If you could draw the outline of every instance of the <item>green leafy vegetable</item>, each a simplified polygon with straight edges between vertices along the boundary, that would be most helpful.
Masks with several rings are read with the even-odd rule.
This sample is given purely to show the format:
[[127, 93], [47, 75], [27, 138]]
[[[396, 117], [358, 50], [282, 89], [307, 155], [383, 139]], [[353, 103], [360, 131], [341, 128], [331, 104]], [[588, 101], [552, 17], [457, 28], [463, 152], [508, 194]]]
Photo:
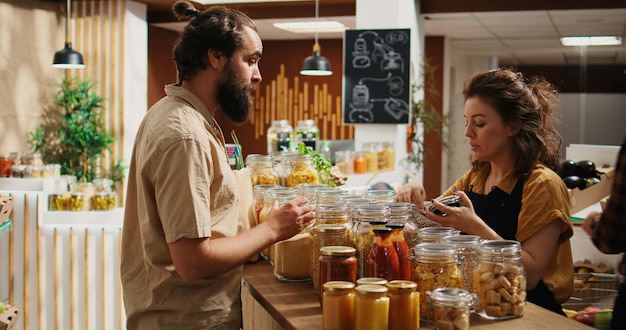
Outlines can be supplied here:
[[310, 155], [314, 163], [315, 168], [319, 172], [320, 178], [321, 183], [327, 184], [330, 186], [336, 186], [335, 182], [332, 179], [332, 172], [331, 174], [332, 165], [331, 161], [327, 159], [321, 154], [315, 151], [311, 148], [307, 146], [303, 143], [299, 143], [297, 147], [298, 152], [303, 155]]
[[232, 131], [231, 132], [231, 136], [233, 140], [234, 144], [238, 146], [235, 150], [235, 165], [237, 170], [244, 168], [245, 164], [244, 165], [244, 160], [242, 154], [242, 149], [241, 145], [238, 140], [238, 139], [234, 130]]

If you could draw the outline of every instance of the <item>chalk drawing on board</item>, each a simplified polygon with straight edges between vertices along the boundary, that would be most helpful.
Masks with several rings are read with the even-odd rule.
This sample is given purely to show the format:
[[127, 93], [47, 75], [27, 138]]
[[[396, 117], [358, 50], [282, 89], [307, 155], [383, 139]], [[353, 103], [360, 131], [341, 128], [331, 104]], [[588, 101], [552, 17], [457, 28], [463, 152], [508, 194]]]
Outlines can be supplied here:
[[377, 99], [371, 99], [372, 102], [384, 102], [384, 110], [390, 115], [397, 120], [401, 119], [405, 115], [409, 115], [409, 108], [407, 102], [401, 99], [390, 97], [391, 98]]
[[350, 105], [351, 110], [349, 114], [349, 120], [353, 123], [369, 123], [373, 121], [374, 117], [372, 112], [373, 104], [372, 100], [370, 98], [370, 92], [369, 87], [364, 83], [367, 81], [384, 82], [389, 81], [393, 74], [388, 73], [387, 77], [382, 78], [368, 77], [361, 78], [358, 82], [358, 84], [353, 87], [352, 94], [352, 101]]
[[354, 46], [354, 50], [352, 53], [353, 57], [352, 62], [353, 68], [358, 69], [363, 69], [371, 67], [370, 52], [367, 47], [367, 42], [364, 37], [368, 33], [373, 31], [366, 31], [366, 32], [359, 34], [358, 38], [355, 39]]

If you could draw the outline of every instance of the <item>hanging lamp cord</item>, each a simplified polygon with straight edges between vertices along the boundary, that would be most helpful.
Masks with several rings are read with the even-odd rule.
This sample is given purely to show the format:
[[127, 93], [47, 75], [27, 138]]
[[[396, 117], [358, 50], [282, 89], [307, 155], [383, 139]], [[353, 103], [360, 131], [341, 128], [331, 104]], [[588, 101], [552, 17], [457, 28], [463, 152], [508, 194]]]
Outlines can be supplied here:
[[[319, 17], [319, 0], [316, 0], [315, 13], [315, 18], [316, 24], [317, 24]], [[318, 27], [316, 27], [315, 32], [315, 44], [318, 44]]]
[[71, 1], [69, 0], [67, 0], [66, 5], [66, 11], [65, 30], [65, 42], [68, 43], [69, 41], [69, 24], [71, 5]]

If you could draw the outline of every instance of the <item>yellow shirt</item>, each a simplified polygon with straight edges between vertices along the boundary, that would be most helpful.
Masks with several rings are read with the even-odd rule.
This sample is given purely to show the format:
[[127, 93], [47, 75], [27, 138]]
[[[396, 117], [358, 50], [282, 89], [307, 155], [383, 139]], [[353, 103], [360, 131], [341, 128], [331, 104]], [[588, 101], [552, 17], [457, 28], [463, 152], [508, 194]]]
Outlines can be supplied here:
[[[560, 177], [554, 172], [542, 165], [537, 165], [523, 184], [521, 207], [518, 217], [518, 227], [515, 240], [522, 242], [533, 235], [546, 225], [557, 219], [561, 222], [561, 230], [556, 251], [553, 255], [543, 277], [544, 282], [554, 295], [557, 302], [562, 303], [568, 300], [573, 291], [573, 262], [570, 242], [569, 238], [574, 234], [569, 217], [569, 196], [567, 190]], [[460, 178], [442, 195], [450, 195], [454, 189], [465, 191], [473, 190], [482, 194], [484, 186], [490, 168], [488, 165], [477, 171], [470, 170]], [[518, 181], [511, 171], [505, 175], [496, 187], [510, 195]]]
[[213, 277], [191, 282], [184, 282], [175, 270], [167, 244], [182, 238], [231, 237], [237, 235], [238, 211], [237, 183], [227, 160], [223, 137], [219, 129], [215, 127], [213, 116], [206, 107], [195, 95], [180, 87], [168, 85], [165, 89], [167, 95], [150, 109], [141, 123], [135, 142], [130, 167], [122, 237], [121, 276], [128, 329], [239, 329], [241, 324], [241, 303], [240, 298], [242, 267]]

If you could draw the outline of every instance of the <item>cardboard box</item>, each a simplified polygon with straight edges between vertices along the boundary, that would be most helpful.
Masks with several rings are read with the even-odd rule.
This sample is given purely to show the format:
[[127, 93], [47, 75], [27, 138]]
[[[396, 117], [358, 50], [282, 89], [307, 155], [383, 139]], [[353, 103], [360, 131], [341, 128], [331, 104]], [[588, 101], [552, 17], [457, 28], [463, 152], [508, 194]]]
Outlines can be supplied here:
[[570, 215], [574, 214], [585, 208], [598, 202], [610, 194], [613, 183], [614, 172], [614, 168], [611, 167], [607, 168], [598, 168], [598, 171], [605, 173], [600, 176], [600, 182], [593, 185], [583, 190], [577, 188], [573, 189], [569, 189], [570, 207]]
[[19, 310], [16, 308], [9, 305], [8, 304], [8, 308], [5, 313], [0, 314], [0, 330], [9, 330], [14, 329], [14, 328], [17, 323], [17, 322], [19, 315]]

